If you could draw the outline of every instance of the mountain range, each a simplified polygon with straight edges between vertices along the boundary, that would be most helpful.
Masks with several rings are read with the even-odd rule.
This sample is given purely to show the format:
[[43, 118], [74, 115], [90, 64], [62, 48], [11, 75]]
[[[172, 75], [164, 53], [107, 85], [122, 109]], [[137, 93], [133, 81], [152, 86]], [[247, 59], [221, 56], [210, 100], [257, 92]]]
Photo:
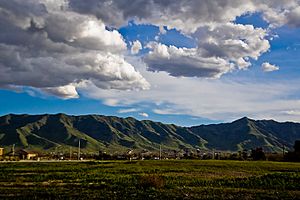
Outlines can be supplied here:
[[288, 149], [292, 149], [294, 142], [300, 139], [300, 123], [286, 122], [282, 123], [271, 120], [255, 120], [244, 117], [231, 123], [204, 125], [189, 127], [183, 127], [172, 124], [167, 124], [145, 120], [140, 121], [131, 117], [125, 118], [121, 118], [113, 116], [93, 115], [72, 116], [64, 114], [24, 115], [18, 115], [10, 114], [0, 117], [0, 147], [10, 148], [14, 143], [16, 147], [27, 149], [32, 149], [42, 151], [52, 151], [58, 148], [64, 150], [77, 147], [80, 139], [80, 142], [82, 151], [89, 152], [103, 151], [112, 152], [121, 152], [131, 149], [156, 151], [161, 147], [165, 149], [176, 150], [188, 148], [207, 150], [234, 151], [262, 147], [267, 151], [273, 151], [277, 152], [281, 151], [283, 145]]

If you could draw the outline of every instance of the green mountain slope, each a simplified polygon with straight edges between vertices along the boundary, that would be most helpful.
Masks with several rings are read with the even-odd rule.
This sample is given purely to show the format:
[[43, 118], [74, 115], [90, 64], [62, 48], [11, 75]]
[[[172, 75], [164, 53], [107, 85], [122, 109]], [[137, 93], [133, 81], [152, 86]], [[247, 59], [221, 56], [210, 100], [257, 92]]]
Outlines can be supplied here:
[[55, 115], [8, 115], [0, 117], [0, 146], [9, 146], [15, 143], [17, 147], [45, 150], [50, 150], [56, 148], [62, 148], [77, 147], [79, 139], [81, 140], [81, 146], [83, 150], [92, 151], [104, 150], [113, 152], [118, 151], [124, 151], [128, 149], [140, 149], [157, 150], [161, 144], [163, 148], [169, 149], [190, 148], [205, 148], [204, 144], [207, 143], [201, 137], [191, 132], [189, 129], [173, 125], [168, 125], [156, 122], [148, 121], [139, 121], [133, 118], [123, 118], [102, 116], [98, 115], [70, 116], [61, 114]]
[[216, 124], [210, 125], [205, 125], [197, 126], [189, 128], [192, 132], [200, 136], [208, 142], [207, 147], [216, 149], [221, 150], [231, 150], [233, 151], [245, 149], [252, 149], [258, 147], [262, 147], [268, 151], [281, 151], [283, 145], [287, 148], [291, 149], [293, 145], [295, 140], [300, 139], [300, 123], [293, 123], [289, 122], [281, 123], [271, 120], [262, 120], [256, 121], [245, 117], [231, 123]]
[[295, 140], [300, 138], [300, 124], [296, 123], [281, 123], [265, 120], [257, 121], [245, 118], [229, 123], [196, 126], [194, 127], [182, 127], [170, 124], [165, 124], [148, 120], [140, 121], [133, 118], [122, 118], [111, 116], [91, 115], [75, 116], [71, 116], [63, 114], [49, 115], [15, 115], [11, 114], [0, 117], [0, 146], [9, 147], [14, 144], [18, 147], [49, 151], [59, 148], [65, 150], [72, 148], [76, 148], [80, 138], [82, 150], [87, 152], [94, 151], [103, 150], [111, 152], [123, 152], [129, 149], [137, 149], [158, 150], [160, 145], [165, 149], [177, 150], [184, 148], [192, 148], [226, 150], [234, 151], [244, 149], [250, 149], [258, 147], [262, 147], [266, 150], [275, 151], [280, 151], [283, 145], [290, 149], [293, 145]]

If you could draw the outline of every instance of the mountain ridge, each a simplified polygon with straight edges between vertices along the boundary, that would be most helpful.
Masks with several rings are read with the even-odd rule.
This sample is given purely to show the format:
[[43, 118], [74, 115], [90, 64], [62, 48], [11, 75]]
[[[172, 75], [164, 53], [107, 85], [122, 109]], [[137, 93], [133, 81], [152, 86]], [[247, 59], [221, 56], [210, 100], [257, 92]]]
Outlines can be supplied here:
[[209, 150], [214, 149], [224, 151], [235, 151], [254, 148], [261, 147], [268, 151], [281, 151], [283, 144], [287, 149], [291, 149], [295, 140], [300, 139], [300, 123], [290, 122], [277, 122], [273, 120], [256, 120], [245, 117], [229, 123], [212, 124], [187, 127], [179, 126], [172, 124], [166, 124], [149, 120], [138, 120], [132, 117], [123, 118], [114, 116], [108, 116], [92, 114], [93, 115], [69, 115], [62, 113], [55, 114], [42, 114], [38, 115], [18, 114], [9, 114], [0, 117], [0, 145], [7, 148], [13, 144], [21, 148], [37, 149], [43, 151], [50, 151], [56, 148], [66, 149], [76, 147], [80, 138], [83, 151], [96, 151], [101, 150], [111, 152], [119, 152], [128, 149], [148, 150], [155, 151], [161, 146], [165, 149], [176, 150], [187, 148], [195, 148], [205, 150]]

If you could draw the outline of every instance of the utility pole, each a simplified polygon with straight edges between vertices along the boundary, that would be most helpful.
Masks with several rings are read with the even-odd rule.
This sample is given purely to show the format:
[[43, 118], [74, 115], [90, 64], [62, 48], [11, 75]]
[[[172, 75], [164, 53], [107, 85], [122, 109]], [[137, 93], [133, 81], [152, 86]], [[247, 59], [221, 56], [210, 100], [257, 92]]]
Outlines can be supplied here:
[[15, 153], [15, 144], [13, 144], [12, 149], [12, 154], [14, 157]]
[[285, 154], [285, 147], [284, 143], [282, 147], [283, 151], [283, 157]]
[[70, 146], [69, 153], [69, 160], [71, 160], [72, 155], [71, 148]]
[[159, 158], [161, 161], [161, 145], [160, 145]]
[[78, 151], [78, 160], [80, 160], [80, 140], [79, 138]]

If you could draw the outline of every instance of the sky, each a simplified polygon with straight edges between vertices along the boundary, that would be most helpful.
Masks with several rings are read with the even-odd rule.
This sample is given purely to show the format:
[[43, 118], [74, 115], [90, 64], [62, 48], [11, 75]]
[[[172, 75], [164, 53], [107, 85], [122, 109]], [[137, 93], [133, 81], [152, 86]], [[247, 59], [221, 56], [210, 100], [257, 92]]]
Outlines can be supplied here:
[[0, 0], [0, 115], [11, 114], [26, 114], [63, 113], [75, 115], [94, 114], [124, 117], [134, 117], [141, 120], [151, 120], [187, 126], [215, 123], [228, 122], [245, 116], [255, 119], [273, 119], [279, 121], [300, 121], [300, 0], [295, 0], [163, 0], [10, 0]]

